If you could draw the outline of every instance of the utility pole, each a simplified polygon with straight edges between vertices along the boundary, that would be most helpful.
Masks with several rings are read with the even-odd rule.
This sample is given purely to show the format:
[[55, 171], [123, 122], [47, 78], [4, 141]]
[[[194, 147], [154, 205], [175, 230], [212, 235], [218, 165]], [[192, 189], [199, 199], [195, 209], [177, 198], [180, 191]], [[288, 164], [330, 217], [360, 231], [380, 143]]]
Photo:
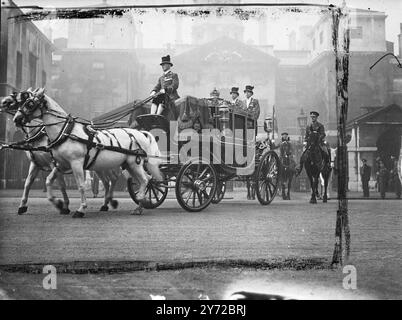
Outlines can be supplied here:
[[[337, 133], [338, 138], [337, 145], [338, 186], [338, 208], [336, 218], [335, 241], [335, 245], [332, 262], [333, 266], [342, 265], [349, 260], [350, 248], [350, 235], [348, 215], [347, 185], [348, 181], [347, 162], [346, 129], [348, 106], [348, 83], [350, 32], [349, 31], [349, 18], [344, 5], [343, 8], [334, 8], [332, 13], [333, 25], [333, 44], [335, 55], [336, 93]], [[343, 248], [343, 237], [345, 242], [345, 248]]]

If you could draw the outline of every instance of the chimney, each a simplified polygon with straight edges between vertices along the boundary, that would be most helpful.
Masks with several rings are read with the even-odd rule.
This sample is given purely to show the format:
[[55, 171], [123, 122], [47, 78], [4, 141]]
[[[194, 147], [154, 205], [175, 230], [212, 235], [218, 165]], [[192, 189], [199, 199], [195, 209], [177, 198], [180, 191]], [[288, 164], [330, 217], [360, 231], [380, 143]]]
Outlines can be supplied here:
[[289, 34], [289, 50], [296, 50], [296, 33], [297, 32], [293, 31]]
[[259, 25], [259, 45], [262, 46], [267, 45], [267, 18], [265, 14], [261, 14], [263, 15], [260, 17], [258, 25]]
[[399, 53], [399, 57], [402, 57], [402, 23], [400, 23], [400, 34], [398, 35], [398, 39]]

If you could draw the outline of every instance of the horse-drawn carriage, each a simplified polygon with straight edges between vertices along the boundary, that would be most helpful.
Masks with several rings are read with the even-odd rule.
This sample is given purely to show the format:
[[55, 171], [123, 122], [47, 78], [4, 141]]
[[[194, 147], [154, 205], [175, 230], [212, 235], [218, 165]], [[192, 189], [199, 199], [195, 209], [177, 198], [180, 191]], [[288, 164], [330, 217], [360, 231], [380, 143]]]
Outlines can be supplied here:
[[[280, 172], [280, 163], [277, 154], [272, 150], [256, 148], [255, 140], [257, 129], [257, 122], [252, 116], [243, 110], [234, 108], [229, 102], [218, 99], [199, 99], [192, 97], [180, 99], [168, 109], [168, 113], [162, 116], [150, 115], [143, 102], [124, 110], [118, 110], [117, 114], [107, 114], [115, 118], [112, 122], [107, 119], [94, 119], [90, 122], [67, 114], [57, 102], [45, 95], [42, 89], [20, 93], [20, 97], [12, 95], [2, 102], [2, 108], [14, 114], [14, 121], [17, 126], [30, 129], [44, 128], [47, 136], [43, 146], [38, 147], [27, 145], [22, 148], [15, 144], [2, 146], [32, 151], [52, 152], [54, 165], [48, 179], [48, 198], [59, 210], [65, 203], [55, 198], [52, 192], [52, 183], [57, 175], [72, 170], [81, 196], [81, 205], [72, 217], [83, 217], [87, 207], [84, 186], [84, 170], [91, 170], [106, 173], [121, 168], [125, 169], [128, 176], [128, 191], [135, 202], [139, 205], [134, 214], [142, 213], [142, 208], [155, 208], [161, 205], [166, 198], [169, 189], [174, 188], [178, 202], [185, 210], [193, 212], [204, 210], [211, 202], [218, 203], [224, 196], [226, 181], [233, 179], [252, 180], [260, 203], [264, 205], [270, 204], [277, 192]], [[130, 114], [132, 128], [111, 126]], [[113, 202], [113, 184], [105, 195], [105, 205]], [[35, 119], [39, 124], [28, 124]]]
[[[201, 211], [211, 203], [219, 203], [224, 196], [227, 180], [249, 180], [253, 182], [258, 200], [263, 205], [270, 205], [278, 190], [280, 167], [279, 156], [272, 150], [261, 148], [255, 142], [257, 130], [257, 121], [249, 114], [243, 110], [234, 108], [229, 102], [219, 99], [200, 99], [189, 96], [176, 101], [175, 110], [170, 110], [171, 117], [144, 114], [144, 109], [131, 118], [136, 128], [149, 131], [156, 137], [159, 147], [162, 152], [162, 163], [160, 167], [166, 181], [162, 183], [151, 180], [147, 185], [145, 208], [155, 208], [161, 205], [166, 198], [169, 189], [175, 189], [176, 198], [182, 208], [191, 212]], [[135, 196], [140, 185], [134, 178], [128, 178], [128, 191], [135, 202], [140, 203]]]

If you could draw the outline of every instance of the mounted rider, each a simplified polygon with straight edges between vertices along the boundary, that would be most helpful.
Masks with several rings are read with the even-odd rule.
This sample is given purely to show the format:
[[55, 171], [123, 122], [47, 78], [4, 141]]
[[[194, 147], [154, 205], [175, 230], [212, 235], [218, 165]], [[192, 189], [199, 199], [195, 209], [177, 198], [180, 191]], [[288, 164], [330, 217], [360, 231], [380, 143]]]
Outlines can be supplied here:
[[324, 158], [326, 162], [330, 162], [330, 155], [327, 144], [325, 140], [326, 135], [324, 125], [317, 121], [318, 116], [319, 118], [319, 113], [316, 111], [311, 111], [310, 114], [311, 120], [311, 124], [307, 126], [303, 146], [304, 146], [302, 155], [300, 159], [300, 163], [298, 168], [296, 168], [296, 174], [297, 176], [301, 173], [306, 156], [307, 146], [311, 133], [319, 133], [319, 143], [320, 149]]
[[172, 72], [171, 68], [173, 64], [170, 59], [170, 55], [161, 57], [162, 60], [160, 64], [163, 70], [163, 75], [159, 78], [157, 83], [150, 95], [151, 97], [159, 93], [152, 101], [151, 114], [161, 115], [164, 110], [168, 108], [169, 104], [180, 98], [178, 94], [177, 90], [179, 86], [179, 79], [177, 74]]

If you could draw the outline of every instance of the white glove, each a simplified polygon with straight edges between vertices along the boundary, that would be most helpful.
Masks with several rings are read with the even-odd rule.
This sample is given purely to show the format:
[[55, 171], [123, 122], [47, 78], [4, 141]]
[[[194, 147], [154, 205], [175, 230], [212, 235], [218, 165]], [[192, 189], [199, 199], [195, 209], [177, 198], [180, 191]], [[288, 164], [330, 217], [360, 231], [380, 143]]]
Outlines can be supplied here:
[[164, 94], [165, 93], [165, 89], [161, 89], [160, 92], [160, 93]]
[[157, 93], [154, 91], [152, 91], [150, 95], [151, 96], [153, 96]]
[[307, 144], [307, 142], [303, 142], [303, 146], [306, 146]]

